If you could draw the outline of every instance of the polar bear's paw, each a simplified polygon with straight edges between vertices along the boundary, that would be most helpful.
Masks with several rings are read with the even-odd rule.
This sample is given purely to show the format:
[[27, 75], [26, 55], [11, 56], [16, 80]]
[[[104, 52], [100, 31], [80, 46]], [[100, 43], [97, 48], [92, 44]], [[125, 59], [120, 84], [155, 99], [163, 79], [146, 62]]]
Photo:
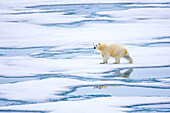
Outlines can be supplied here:
[[107, 62], [102, 62], [99, 64], [107, 64]]

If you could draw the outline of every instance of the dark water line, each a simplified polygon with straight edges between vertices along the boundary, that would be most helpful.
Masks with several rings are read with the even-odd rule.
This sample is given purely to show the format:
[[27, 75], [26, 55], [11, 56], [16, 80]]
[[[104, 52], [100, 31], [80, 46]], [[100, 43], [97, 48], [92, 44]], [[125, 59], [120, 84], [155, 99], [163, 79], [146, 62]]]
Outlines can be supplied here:
[[41, 11], [39, 12], [25, 12], [11, 13], [1, 13], [0, 15], [16, 15], [29, 14], [36, 14], [47, 13], [51, 13], [62, 12], [66, 12], [64, 11]]
[[10, 49], [14, 50], [27, 49], [36, 49], [47, 48], [51, 49], [50, 48], [58, 47], [56, 46], [36, 46], [34, 47], [18, 47], [20, 48], [14, 47], [0, 47], [0, 49], [7, 50], [12, 50]]
[[161, 39], [159, 40], [164, 39], [170, 39], [170, 36], [166, 36], [162, 37], [157, 37], [152, 39]]
[[102, 72], [98, 73], [89, 73], [92, 74], [105, 74], [112, 73], [118, 71], [120, 71], [126, 69], [142, 69], [147, 68], [145, 69], [152, 68], [163, 68], [170, 67], [170, 64], [166, 65], [158, 66], [147, 66], [133, 67], [129, 67], [117, 68], [113, 70], [107, 71], [100, 73]]
[[114, 23], [115, 21], [114, 20], [104, 19], [95, 19], [97, 20], [91, 19], [93, 20], [90, 19], [88, 20], [84, 20], [78, 21], [67, 23], [58, 23], [44, 24], [40, 24], [40, 25], [54, 27], [69, 27], [70, 25], [70, 27], [74, 25], [75, 26], [80, 26], [88, 22], [101, 22]]
[[140, 4], [144, 4], [142, 5], [149, 4], [167, 4], [165, 5], [170, 4], [170, 2], [158, 3], [151, 2], [143, 3], [138, 3], [130, 2], [122, 3], [124, 2], [120, 3], [85, 3], [73, 4], [75, 3], [71, 4], [58, 4], [44, 5], [28, 6], [24, 8], [37, 8], [42, 7], [46, 7], [50, 6], [48, 7], [53, 6], [68, 6], [72, 5], [73, 6], [85, 5], [89, 6], [90, 5], [127, 5]]
[[146, 43], [141, 45], [139, 45], [143, 47], [144, 45], [144, 47], [153, 45], [162, 44], [170, 44], [170, 42], [166, 41], [167, 42], [158, 42]]
[[[143, 106], [156, 105], [160, 105], [164, 104], [162, 105], [169, 104], [170, 104], [169, 100], [168, 102], [164, 102], [152, 103], [141, 104], [137, 104], [128, 106], [123, 106], [124, 108], [128, 108], [139, 107]], [[170, 108], [169, 107], [169, 109], [170, 109]]]
[[[170, 46], [170, 41], [163, 42], [159, 41], [161, 42], [154, 42], [148, 43], [138, 44], [134, 44], [130, 43], [126, 45], [129, 45], [142, 47], [148, 47], [157, 46], [161, 44], [163, 45], [167, 45]], [[164, 39], [163, 37], [162, 39]], [[160, 37], [160, 39], [161, 39], [161, 38]]]
[[12, 102], [25, 103], [29, 103], [27, 101], [17, 100], [11, 100], [3, 98], [0, 98], [0, 101], [5, 101]]
[[[139, 104], [127, 106], [122, 106], [122, 108], [132, 108], [132, 110], [128, 111], [125, 112], [130, 113], [146, 112], [170, 112], [170, 108], [167, 106], [167, 108], [165, 105], [170, 105], [170, 102], [160, 102], [156, 103], [149, 103]], [[156, 106], [161, 106], [159, 105], [164, 105], [165, 107], [158, 107]]]
[[157, 108], [159, 109], [155, 108], [149, 108], [151, 109], [147, 108], [138, 108], [137, 110], [127, 111], [125, 112], [130, 113], [139, 113], [137, 112], [142, 113], [167, 113], [168, 112], [169, 113], [170, 111], [169, 109], [166, 110], [165, 108], [164, 110]]
[[35, 104], [39, 102], [28, 101], [20, 100], [11, 100], [4, 98], [0, 98], [0, 102], [4, 104], [0, 105], [0, 107], [7, 106], [21, 105], [31, 104]]
[[147, 66], [135, 67], [131, 67], [119, 68], [117, 68], [122, 70], [123, 69], [137, 69], [150, 68], [161, 68], [170, 67], [170, 64], [166, 65], [158, 66]]
[[27, 8], [33, 8], [46, 7], [59, 6], [79, 6], [83, 5], [84, 7], [84, 5], [88, 6], [101, 5], [131, 5], [135, 3], [129, 3], [131, 2], [127, 3], [86, 3], [72, 4], [56, 4], [46, 5], [42, 5], [30, 6], [24, 7]]
[[10, 110], [6, 109], [8, 110], [4, 109], [0, 109], [0, 112], [3, 113], [51, 113], [49, 111], [45, 111], [33, 110], [14, 110], [8, 109]]
[[90, 99], [104, 97], [111, 97], [111, 95], [103, 94], [95, 94], [93, 95], [79, 95], [75, 96], [73, 95], [67, 96], [61, 99], [53, 99], [51, 101], [51, 99], [47, 101], [52, 102], [66, 101], [80, 101]]

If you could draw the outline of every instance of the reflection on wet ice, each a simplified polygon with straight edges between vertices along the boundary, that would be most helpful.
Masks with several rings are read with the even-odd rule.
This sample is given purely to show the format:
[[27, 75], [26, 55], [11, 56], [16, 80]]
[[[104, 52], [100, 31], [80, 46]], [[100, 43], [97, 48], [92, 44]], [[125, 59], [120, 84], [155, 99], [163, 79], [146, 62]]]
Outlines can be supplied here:
[[[131, 73], [133, 72], [133, 69], [129, 69], [124, 72], [122, 72], [119, 70], [114, 72], [113, 74], [114, 76], [112, 77], [120, 77], [125, 78], [129, 78]], [[114, 85], [110, 86], [106, 85], [108, 86], [95, 86], [94, 89], [101, 89], [109, 87], [119, 87], [119, 85]], [[116, 74], [116, 75], [115, 76], [115, 74]]]

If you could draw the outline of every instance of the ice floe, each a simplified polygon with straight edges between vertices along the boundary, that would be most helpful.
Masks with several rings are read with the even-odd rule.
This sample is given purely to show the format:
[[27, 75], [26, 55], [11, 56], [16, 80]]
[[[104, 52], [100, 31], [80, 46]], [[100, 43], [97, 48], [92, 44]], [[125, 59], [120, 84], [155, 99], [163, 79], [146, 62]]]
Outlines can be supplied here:
[[[169, 0], [115, 0], [84, 0], [82, 1], [78, 0], [74, 1], [70, 0], [55, 1], [43, 0], [14, 0], [12, 1], [0, 0], [0, 6], [0, 57], [0, 112], [47, 112], [62, 113], [73, 112], [77, 113], [84, 112], [92, 113], [97, 112], [102, 113], [106, 112], [109, 113], [114, 112], [118, 113], [129, 112], [146, 111], [161, 112], [168, 111], [169, 103], [168, 89], [170, 88], [169, 82], [170, 52], [170, 31], [170, 15]], [[118, 43], [125, 46], [134, 60], [134, 64], [129, 64], [125, 59], [121, 59], [121, 63], [117, 65], [113, 64], [114, 59], [110, 58], [107, 64], [101, 65], [102, 58], [99, 52], [93, 49], [92, 43], [98, 42], [113, 43]], [[106, 88], [111, 91], [110, 87], [117, 89], [111, 90], [121, 92], [119, 87], [125, 88], [124, 94], [116, 96], [108, 93], [101, 93]], [[127, 96], [125, 92], [139, 87], [138, 91], [145, 93], [147, 95], [135, 95]], [[157, 92], [162, 91], [167, 94], [160, 93], [156, 95], [152, 93], [147, 93], [148, 90]], [[89, 95], [84, 88], [95, 88]]]

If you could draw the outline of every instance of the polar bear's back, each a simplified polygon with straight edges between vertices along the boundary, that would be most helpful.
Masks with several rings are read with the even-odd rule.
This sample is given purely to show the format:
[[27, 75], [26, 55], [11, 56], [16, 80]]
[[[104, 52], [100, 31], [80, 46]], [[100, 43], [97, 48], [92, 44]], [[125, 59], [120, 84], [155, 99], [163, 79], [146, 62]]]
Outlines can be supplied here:
[[109, 50], [108, 50], [110, 54], [111, 57], [113, 57], [117, 56], [122, 57], [126, 55], [128, 53], [126, 48], [123, 46], [119, 44], [109, 44], [107, 45]]

